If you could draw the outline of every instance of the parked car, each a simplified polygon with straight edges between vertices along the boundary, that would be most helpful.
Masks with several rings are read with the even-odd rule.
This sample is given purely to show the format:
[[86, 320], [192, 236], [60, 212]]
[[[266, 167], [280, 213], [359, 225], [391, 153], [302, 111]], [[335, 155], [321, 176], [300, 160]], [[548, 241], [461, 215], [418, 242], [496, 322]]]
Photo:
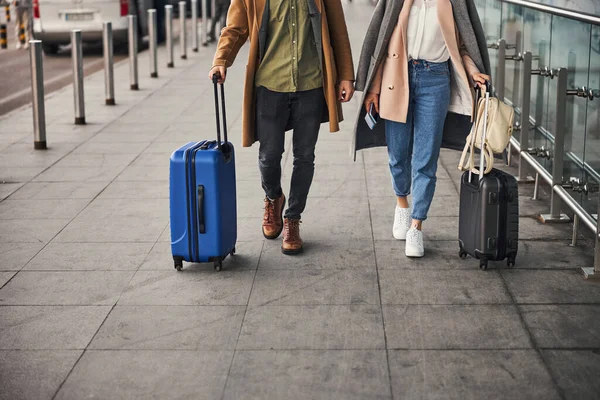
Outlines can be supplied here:
[[138, 36], [140, 40], [147, 34], [147, 10], [153, 8], [154, 0], [33, 0], [33, 33], [35, 38], [41, 40], [43, 51], [47, 54], [55, 54], [58, 50], [59, 46], [70, 43], [71, 29], [81, 29], [83, 42], [98, 42], [102, 40], [103, 22], [111, 21], [115, 46], [127, 43], [128, 35], [128, 14], [137, 15], [138, 27]]

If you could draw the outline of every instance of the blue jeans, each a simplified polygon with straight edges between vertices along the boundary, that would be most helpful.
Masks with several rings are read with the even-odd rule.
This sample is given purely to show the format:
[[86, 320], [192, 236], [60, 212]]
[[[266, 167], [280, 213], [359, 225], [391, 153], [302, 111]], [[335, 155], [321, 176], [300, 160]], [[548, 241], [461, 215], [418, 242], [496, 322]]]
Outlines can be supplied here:
[[412, 182], [413, 205], [412, 218], [421, 221], [425, 220], [433, 198], [436, 184], [437, 161], [440, 153], [444, 123], [446, 117], [450, 99], [450, 74], [448, 62], [440, 63], [435, 63], [419, 60], [410, 60], [409, 65], [409, 79], [410, 95], [407, 119], [406, 123], [402, 123], [385, 120], [385, 124], [390, 170], [395, 194], [400, 197], [407, 197], [411, 192]]

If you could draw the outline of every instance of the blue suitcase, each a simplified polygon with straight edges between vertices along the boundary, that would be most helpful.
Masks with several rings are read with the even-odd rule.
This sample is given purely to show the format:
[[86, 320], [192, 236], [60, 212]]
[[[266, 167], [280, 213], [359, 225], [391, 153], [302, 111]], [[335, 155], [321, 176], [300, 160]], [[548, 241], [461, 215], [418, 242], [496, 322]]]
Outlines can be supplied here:
[[217, 83], [214, 79], [215, 104], [217, 125], [217, 141], [190, 142], [175, 151], [170, 157], [170, 213], [171, 247], [175, 268], [180, 272], [184, 262], [213, 262], [215, 270], [220, 271], [222, 267], [222, 262], [227, 256], [234, 254], [237, 237], [236, 186], [234, 148], [227, 140], [227, 134], [224, 89], [221, 84], [221, 92], [224, 138], [224, 142], [221, 142]]

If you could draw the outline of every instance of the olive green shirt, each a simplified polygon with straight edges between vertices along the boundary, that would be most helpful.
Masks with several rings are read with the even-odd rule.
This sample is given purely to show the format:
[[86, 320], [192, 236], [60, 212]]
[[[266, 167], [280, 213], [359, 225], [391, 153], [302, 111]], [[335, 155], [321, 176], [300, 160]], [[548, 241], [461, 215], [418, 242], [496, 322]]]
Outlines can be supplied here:
[[323, 82], [317, 49], [313, 36], [307, 0], [269, 0], [269, 10], [268, 37], [266, 45], [266, 50], [255, 77], [255, 85], [264, 87], [274, 92], [292, 92], [312, 90], [323, 86]]

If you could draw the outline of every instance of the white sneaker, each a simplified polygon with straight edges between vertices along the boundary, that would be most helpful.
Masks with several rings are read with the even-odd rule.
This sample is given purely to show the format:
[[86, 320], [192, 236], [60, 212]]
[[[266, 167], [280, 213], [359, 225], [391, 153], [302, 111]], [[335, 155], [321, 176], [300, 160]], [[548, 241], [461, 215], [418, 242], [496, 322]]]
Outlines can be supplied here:
[[395, 215], [393, 227], [393, 235], [395, 239], [400, 240], [405, 240], [408, 229], [409, 231], [411, 219], [410, 214], [411, 216], [410, 208], [402, 208], [396, 205], [395, 211]]
[[419, 230], [412, 226], [408, 231], [406, 235], [406, 239], [405, 256], [410, 257], [419, 258], [424, 256], [423, 233]]
[[23, 46], [24, 49], [28, 49], [29, 47], [29, 42], [25, 42], [25, 44]]
[[22, 45], [20, 41], [17, 41], [16, 45], [16, 49], [21, 49], [22, 47]]

